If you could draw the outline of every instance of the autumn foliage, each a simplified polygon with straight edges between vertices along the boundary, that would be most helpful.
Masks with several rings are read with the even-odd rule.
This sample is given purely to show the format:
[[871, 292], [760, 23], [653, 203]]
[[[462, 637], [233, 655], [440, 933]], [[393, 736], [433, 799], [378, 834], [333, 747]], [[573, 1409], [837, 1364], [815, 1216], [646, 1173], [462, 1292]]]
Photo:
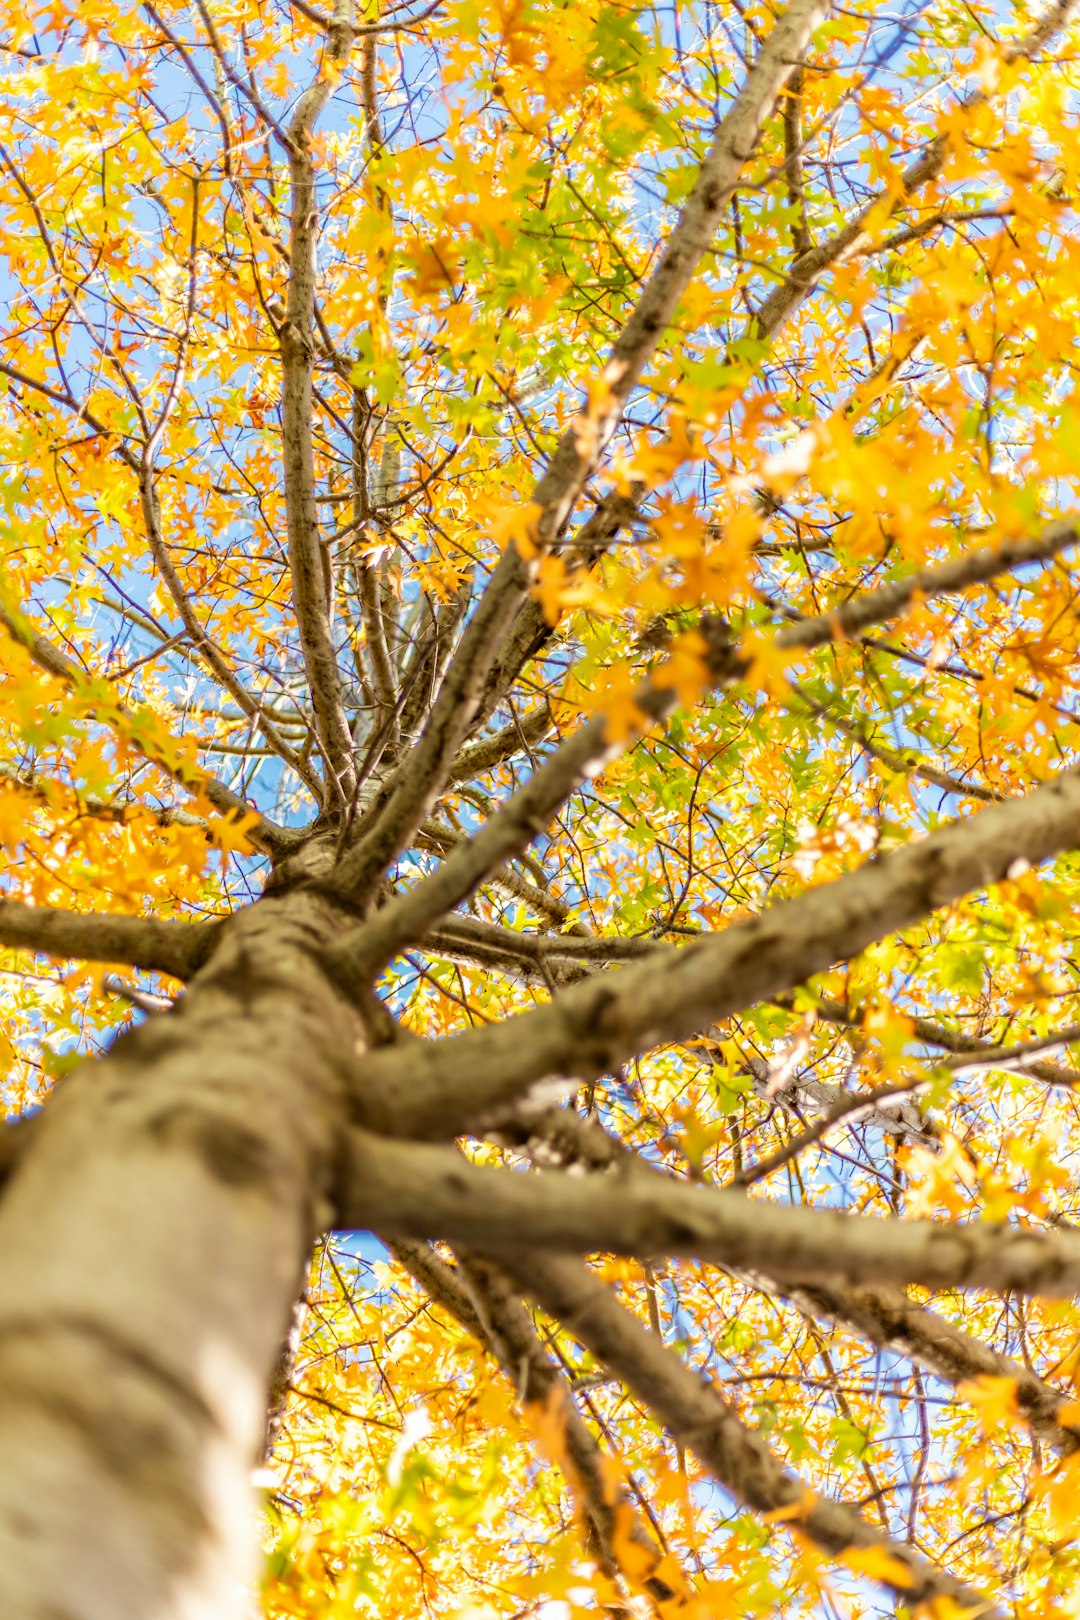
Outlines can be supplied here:
[[457, 0], [367, 10], [295, 0], [49, 0], [0, 19], [0, 811], [4, 1106], [0, 1156], [0, 1612], [17, 1620], [179, 1620], [247, 1614], [250, 1581], [268, 1619], [867, 1615], [1065, 1620], [1080, 1613], [1080, 1279], [1078, 622], [1080, 41], [1069, 0], [1029, 5]]

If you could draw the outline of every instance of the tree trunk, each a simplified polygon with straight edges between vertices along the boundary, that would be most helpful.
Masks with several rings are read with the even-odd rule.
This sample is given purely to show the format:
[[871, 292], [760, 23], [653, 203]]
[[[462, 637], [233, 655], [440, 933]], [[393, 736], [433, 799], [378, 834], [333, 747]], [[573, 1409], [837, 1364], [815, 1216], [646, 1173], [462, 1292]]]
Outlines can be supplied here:
[[222, 1620], [248, 1613], [254, 1528], [250, 1476], [264, 1437], [267, 1385], [316, 1234], [327, 1224], [333, 1151], [343, 1115], [337, 1065], [363, 1039], [358, 1019], [322, 976], [313, 951], [339, 922], [324, 899], [301, 894], [260, 901], [227, 923], [218, 947], [177, 1008], [120, 1039], [105, 1059], [82, 1067], [52, 1100], [0, 1206], [0, 1548], [5, 1620]]

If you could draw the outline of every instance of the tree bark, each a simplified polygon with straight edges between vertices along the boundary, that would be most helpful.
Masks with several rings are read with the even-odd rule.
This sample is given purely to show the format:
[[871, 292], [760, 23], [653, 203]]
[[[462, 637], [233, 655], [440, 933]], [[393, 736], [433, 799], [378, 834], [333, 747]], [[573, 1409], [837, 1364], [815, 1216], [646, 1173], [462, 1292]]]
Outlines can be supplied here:
[[334, 1139], [340, 1127], [339, 1057], [363, 1039], [360, 1023], [319, 972], [314, 952], [336, 920], [326, 900], [303, 894], [260, 901], [229, 921], [214, 952], [177, 1008], [121, 1038], [106, 1059], [78, 1070], [49, 1102], [0, 1205], [0, 1555], [8, 1620], [225, 1620], [247, 1614], [255, 1537], [250, 1475], [263, 1442], [268, 1381], [316, 1234], [327, 1225]]

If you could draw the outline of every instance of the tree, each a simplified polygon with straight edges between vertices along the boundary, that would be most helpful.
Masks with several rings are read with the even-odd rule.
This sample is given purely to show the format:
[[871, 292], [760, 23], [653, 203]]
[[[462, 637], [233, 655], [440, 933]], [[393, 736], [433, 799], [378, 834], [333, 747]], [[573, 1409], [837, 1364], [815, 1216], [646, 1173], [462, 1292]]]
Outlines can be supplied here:
[[893, 1607], [930, 1616], [1075, 1614], [1079, 1237], [1075, 1234], [1078, 830], [1075, 558], [1077, 248], [1074, 7], [866, 7], [450, 1], [357, 16], [350, 4], [53, 0], [5, 23], [0, 128], [6, 312], [2, 342], [4, 987], [11, 1050], [0, 1213], [0, 1569], [12, 1620], [139, 1620], [248, 1614], [258, 1535], [251, 1474], [265, 1485], [266, 1613], [735, 1614]]

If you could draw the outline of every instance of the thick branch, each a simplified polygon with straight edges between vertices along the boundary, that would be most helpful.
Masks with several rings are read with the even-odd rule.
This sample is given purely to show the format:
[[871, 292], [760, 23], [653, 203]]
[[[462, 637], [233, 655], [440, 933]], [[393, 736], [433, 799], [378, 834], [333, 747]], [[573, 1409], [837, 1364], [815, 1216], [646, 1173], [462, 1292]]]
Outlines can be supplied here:
[[[565, 432], [532, 494], [533, 538], [538, 549], [551, 545], [562, 531], [593, 467], [615, 430], [628, 398], [657, 346], [716, 231], [727, 202], [757, 142], [761, 126], [826, 8], [822, 0], [793, 0], [769, 34], [737, 98], [721, 122], [691, 192], [640, 299], [610, 351], [602, 388], [586, 416], [577, 418]], [[512, 544], [504, 553], [462, 637], [419, 742], [400, 771], [375, 826], [342, 864], [339, 877], [342, 888], [354, 893], [369, 884], [405, 846], [433, 804], [474, 721], [492, 667], [526, 597], [530, 582], [529, 570]]]
[[737, 1192], [681, 1181], [630, 1162], [606, 1175], [585, 1177], [561, 1171], [527, 1174], [472, 1165], [451, 1147], [393, 1142], [353, 1129], [347, 1147], [347, 1183], [341, 1194], [341, 1225], [390, 1237], [435, 1238], [506, 1252], [542, 1248], [574, 1254], [609, 1252], [645, 1259], [667, 1255], [687, 1257], [788, 1282], [987, 1290], [1058, 1298], [1080, 1291], [1080, 1234], [1067, 1230], [1039, 1231], [987, 1222], [961, 1224], [854, 1216], [831, 1209], [775, 1204]]
[[945, 1597], [988, 1618], [1003, 1612], [985, 1597], [907, 1546], [890, 1540], [849, 1505], [822, 1496], [782, 1466], [758, 1433], [746, 1425], [713, 1384], [705, 1381], [622, 1307], [614, 1294], [577, 1261], [515, 1258], [509, 1268], [516, 1282], [605, 1366], [622, 1380], [647, 1409], [658, 1415], [677, 1441], [693, 1452], [728, 1493], [758, 1512], [780, 1516], [835, 1558], [856, 1549], [876, 1548], [887, 1554], [894, 1574], [884, 1576], [885, 1583], [908, 1605]]
[[785, 176], [789, 200], [795, 215], [792, 225], [792, 244], [796, 259], [810, 250], [812, 243], [807, 223], [807, 208], [802, 156], [803, 145], [802, 110], [803, 74], [800, 69], [790, 80], [783, 99], [783, 116], [785, 159]]
[[317, 1231], [340, 1109], [336, 1054], [363, 1038], [358, 1022], [329, 990], [310, 957], [311, 938], [336, 919], [309, 895], [239, 909], [175, 1015], [150, 1019], [65, 1080], [30, 1126], [30, 1145], [0, 1202], [0, 1384], [0, 1528], [5, 1612], [13, 1616], [105, 1615], [111, 1620], [145, 1620], [150, 1614], [246, 1616], [254, 1539], [249, 1476], [263, 1438], [265, 1395], [278, 1347]]
[[[566, 1453], [568, 1484], [581, 1503], [590, 1537], [605, 1573], [614, 1581], [621, 1581], [620, 1563], [612, 1545], [618, 1519], [628, 1520], [632, 1538], [658, 1563], [663, 1555], [638, 1518], [624, 1489], [612, 1489], [602, 1449], [581, 1417], [564, 1373], [541, 1343], [526, 1310], [497, 1270], [478, 1257], [462, 1256], [460, 1271], [445, 1264], [424, 1244], [392, 1243], [392, 1252], [435, 1301], [452, 1316], [493, 1355], [524, 1406], [557, 1411]], [[654, 1573], [642, 1583], [658, 1602], [670, 1601], [677, 1593]], [[618, 1528], [626, 1534], [625, 1522]]]
[[[644, 955], [657, 948], [651, 939], [609, 940], [577, 934], [568, 935], [523, 933], [466, 916], [455, 915], [446, 918], [422, 940], [422, 947], [430, 955], [504, 973], [525, 982], [549, 986], [583, 976], [577, 964], [575, 945], [611, 945], [611, 960], [619, 959], [618, 946], [641, 944], [642, 950], [631, 954]], [[598, 965], [609, 959], [606, 950], [599, 958]], [[559, 947], [564, 940], [569, 948], [563, 952]]]
[[[448, 917], [423, 943], [426, 953], [513, 976], [521, 981], [553, 988], [575, 982], [606, 963], [641, 958], [659, 949], [650, 937], [590, 938], [579, 951], [572, 936], [522, 934], [468, 917]], [[743, 1181], [755, 1181], [821, 1138], [838, 1122], [867, 1124], [892, 1135], [928, 1142], [933, 1134], [913, 1103], [906, 1100], [919, 1086], [914, 1082], [896, 1087], [890, 1101], [889, 1092], [852, 1094], [846, 1087], [818, 1079], [811, 1073], [793, 1072], [777, 1091], [769, 1064], [752, 1057], [746, 1061], [757, 1092], [771, 1104], [792, 1111], [804, 1127], [804, 1106], [826, 1110], [779, 1154], [748, 1168]], [[988, 1067], [992, 1053], [1005, 1063], [1021, 1061], [1026, 1069], [1032, 1061], [1027, 1055], [992, 1047], [990, 1055], [975, 1054]], [[821, 1017], [857, 1028], [862, 1021], [853, 1015], [834, 1020], [823, 1010]], [[1060, 1035], [1044, 1044], [1061, 1044]]]
[[519, 1097], [544, 1077], [572, 1075], [579, 1081], [595, 1078], [648, 1049], [701, 1032], [717, 1021], [788, 990], [966, 894], [1080, 844], [1080, 776], [1070, 770], [1022, 798], [986, 808], [836, 880], [769, 908], [760, 916], [678, 950], [659, 952], [635, 966], [586, 980], [559, 993], [550, 1004], [490, 1028], [374, 1056], [362, 1081], [364, 1106], [376, 1127], [450, 1136], [481, 1114]]
[[320, 744], [328, 768], [331, 799], [347, 804], [355, 787], [355, 766], [330, 618], [332, 584], [330, 559], [320, 540], [316, 507], [312, 434], [317, 214], [315, 171], [310, 154], [311, 131], [333, 90], [336, 74], [347, 61], [353, 37], [351, 0], [335, 0], [327, 47], [328, 61], [298, 101], [288, 132], [291, 197], [288, 293], [285, 321], [279, 334], [282, 363], [282, 434], [288, 548], [293, 602]]
[[[373, 921], [348, 934], [334, 953], [335, 971], [371, 974], [473, 892], [488, 875], [544, 832], [552, 817], [582, 782], [676, 709], [679, 693], [663, 668], [636, 692], [637, 721], [613, 739], [607, 717], [600, 713], [578, 729], [537, 770], [533, 776], [475, 836], [451, 851], [436, 871], [393, 900]], [[868, 626], [897, 616], [916, 598], [931, 599], [992, 578], [1006, 571], [1050, 559], [1075, 543], [1077, 531], [1071, 519], [1049, 524], [1035, 537], [979, 549], [849, 599], [834, 611], [788, 625], [775, 638], [780, 651], [808, 650], [834, 640], [851, 638]], [[751, 661], [745, 652], [731, 646], [724, 625], [703, 623], [702, 656], [705, 671], [712, 683], [727, 687], [745, 673]]]
[[1025, 1366], [1000, 1353], [932, 1311], [911, 1301], [901, 1290], [880, 1287], [855, 1289], [821, 1285], [779, 1290], [802, 1309], [843, 1323], [879, 1348], [896, 1351], [953, 1386], [984, 1376], [1013, 1379], [1017, 1402], [1034, 1436], [1061, 1452], [1071, 1453], [1080, 1447], [1080, 1428], [1060, 1423], [1059, 1413], [1073, 1397], [1052, 1387]]
[[0, 944], [9, 948], [24, 949], [54, 957], [134, 965], [146, 971], [165, 973], [185, 981], [205, 962], [219, 934], [218, 925], [168, 921], [125, 915], [83, 913], [24, 904], [0, 898]]
[[173, 564], [162, 529], [160, 505], [154, 483], [154, 465], [158, 449], [185, 382], [191, 329], [195, 311], [199, 208], [199, 182], [193, 182], [191, 234], [189, 246], [188, 288], [184, 325], [179, 336], [173, 374], [155, 424], [147, 436], [139, 469], [140, 503], [152, 558], [171, 596], [193, 646], [212, 675], [258, 729], [271, 749], [321, 798], [321, 785], [304, 761], [286, 741], [273, 722], [235, 674], [222, 650], [217, 647], [198, 617]]
[[[377, 565], [361, 551], [356, 557], [353, 570], [359, 598], [368, 665], [377, 704], [372, 731], [386, 731], [388, 745], [394, 755], [397, 750], [397, 693], [388, 642], [383, 596]], [[352, 484], [354, 523], [361, 528], [371, 519], [368, 461], [372, 438], [373, 410], [366, 390], [354, 386], [352, 417]], [[375, 95], [375, 47], [369, 39], [362, 48], [363, 67], [362, 82], [365, 105], [367, 142], [372, 156], [377, 156], [383, 146]], [[388, 205], [381, 189], [376, 194], [381, 209]], [[385, 311], [385, 300], [380, 297], [380, 306]]]
[[518, 721], [479, 741], [461, 752], [447, 776], [451, 783], [467, 781], [540, 743], [554, 726], [549, 708], [545, 705], [530, 711]]
[[402, 709], [401, 730], [405, 743], [410, 745], [421, 729], [429, 713], [471, 599], [473, 582], [469, 579], [464, 582], [454, 596], [431, 612], [430, 628], [422, 639], [418, 638], [402, 677], [402, 689], [408, 694]]
[[392, 750], [396, 728], [397, 695], [392, 666], [387, 647], [380, 584], [376, 567], [362, 556], [355, 565], [363, 622], [366, 634], [366, 645], [376, 699], [376, 726], [390, 727]]

